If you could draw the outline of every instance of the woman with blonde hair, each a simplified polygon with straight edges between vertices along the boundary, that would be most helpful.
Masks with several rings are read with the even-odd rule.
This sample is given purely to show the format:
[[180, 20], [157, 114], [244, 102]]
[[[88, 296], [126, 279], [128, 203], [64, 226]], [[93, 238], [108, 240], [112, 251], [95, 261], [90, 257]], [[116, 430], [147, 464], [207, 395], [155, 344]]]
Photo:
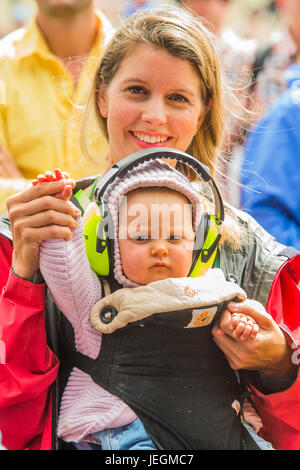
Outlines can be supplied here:
[[[226, 91], [212, 34], [207, 31], [198, 19], [182, 9], [172, 7], [140, 12], [124, 22], [109, 44], [99, 67], [92, 92], [92, 100], [108, 138], [107, 170], [125, 157], [141, 149], [169, 148], [190, 153], [208, 167], [213, 175], [217, 167], [217, 156], [222, 144], [226, 104], [230, 93]], [[47, 305], [47, 331], [51, 340], [48, 348], [45, 332], [45, 286], [39, 276], [39, 252], [41, 243], [50, 238], [71, 239], [78, 212], [76, 199], [72, 199], [73, 204], [58, 196], [65, 185], [65, 181], [51, 181], [51, 174], [47, 184], [36, 185], [9, 199], [7, 203], [12, 235], [7, 220], [3, 219], [0, 241], [1, 274], [0, 323], [1, 339], [6, 345], [7, 364], [2, 364], [0, 408], [0, 420], [4, 446], [8, 448], [56, 448], [57, 440], [51, 441], [51, 431], [56, 434], [56, 422], [52, 420], [53, 398], [56, 407], [59, 399], [51, 384], [57, 384], [58, 360], [54, 354], [56, 325], [51, 323], [49, 299]], [[262, 303], [270, 314], [245, 304], [243, 314], [252, 316], [261, 329], [253, 340], [245, 342], [233, 335], [228, 325], [229, 318], [226, 309], [219, 323], [212, 330], [214, 340], [225, 355], [231, 368], [235, 370], [246, 369], [245, 375], [249, 388], [255, 391], [255, 403], [264, 423], [263, 436], [279, 449], [299, 447], [300, 416], [297, 409], [290, 405], [299, 401], [299, 380], [297, 376], [297, 345], [287, 328], [277, 325], [285, 323], [295, 333], [299, 325], [296, 306], [299, 295], [299, 256], [292, 256], [250, 217], [228, 207], [224, 225], [226, 229], [214, 266], [219, 266], [227, 279], [233, 280], [244, 289], [248, 297]], [[80, 188], [92, 198], [95, 178], [79, 181], [74, 191], [75, 196]], [[91, 433], [97, 431], [97, 422], [93, 421], [78, 438], [77, 442], [92, 442]], [[66, 365], [66, 358], [62, 353], [59, 357], [63, 368], [63, 384], [68, 383], [70, 371]], [[18, 424], [25, 419], [29, 426], [21, 431]], [[61, 318], [62, 327], [72, 336], [65, 321]], [[75, 421], [80, 424], [83, 416], [77, 416]], [[292, 294], [294, 301], [292, 305], [287, 300]], [[20, 357], [25, 358], [20, 368]]]

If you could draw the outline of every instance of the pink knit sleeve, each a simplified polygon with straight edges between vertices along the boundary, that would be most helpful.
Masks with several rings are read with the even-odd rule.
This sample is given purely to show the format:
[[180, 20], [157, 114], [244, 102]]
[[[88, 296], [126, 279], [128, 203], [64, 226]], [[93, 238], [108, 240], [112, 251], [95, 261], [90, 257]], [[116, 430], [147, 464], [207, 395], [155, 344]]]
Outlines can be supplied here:
[[77, 228], [73, 231], [73, 239], [69, 241], [58, 239], [47, 240], [42, 243], [40, 249], [40, 270], [56, 304], [72, 324], [74, 328], [79, 327], [85, 323], [89, 317], [90, 311], [93, 305], [101, 299], [101, 284], [95, 272], [91, 270], [85, 251], [82, 220], [80, 216], [77, 220], [79, 224]]

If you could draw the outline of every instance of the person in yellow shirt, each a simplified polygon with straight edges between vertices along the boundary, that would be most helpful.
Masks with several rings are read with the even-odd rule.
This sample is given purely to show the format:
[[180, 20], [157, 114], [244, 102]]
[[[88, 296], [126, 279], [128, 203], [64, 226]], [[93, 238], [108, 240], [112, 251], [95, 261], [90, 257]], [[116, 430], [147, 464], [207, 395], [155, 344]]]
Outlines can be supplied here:
[[105, 137], [99, 139], [99, 129], [95, 115], [90, 117], [88, 140], [90, 153], [95, 156], [95, 161], [88, 161], [83, 155], [80, 145], [80, 124], [92, 79], [103, 51], [113, 32], [113, 28], [103, 14], [94, 8], [93, 0], [37, 0], [37, 15], [27, 28], [19, 29], [0, 40], [0, 213], [6, 211], [6, 198], [21, 190], [38, 174], [49, 168], [59, 167], [68, 172], [74, 179], [104, 171], [107, 146]]

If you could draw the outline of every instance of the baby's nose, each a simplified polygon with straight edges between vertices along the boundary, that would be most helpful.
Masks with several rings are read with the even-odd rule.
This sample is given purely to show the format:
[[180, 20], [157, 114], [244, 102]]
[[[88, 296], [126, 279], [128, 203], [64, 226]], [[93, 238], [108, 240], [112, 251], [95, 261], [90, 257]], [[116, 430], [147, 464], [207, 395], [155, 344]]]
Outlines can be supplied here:
[[161, 258], [166, 256], [168, 255], [168, 251], [166, 247], [162, 245], [158, 246], [153, 246], [151, 249], [151, 255], [153, 256], [157, 256]]

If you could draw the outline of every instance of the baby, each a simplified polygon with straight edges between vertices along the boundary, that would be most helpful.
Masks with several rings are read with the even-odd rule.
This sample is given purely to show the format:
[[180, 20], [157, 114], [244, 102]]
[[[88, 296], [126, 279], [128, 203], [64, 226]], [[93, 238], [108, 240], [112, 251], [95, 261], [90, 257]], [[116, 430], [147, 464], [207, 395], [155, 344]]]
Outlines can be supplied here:
[[[201, 199], [190, 183], [179, 173], [160, 161], [155, 161], [142, 165], [121, 181], [113, 183], [108, 187], [105, 194], [114, 222], [115, 233], [114, 244], [114, 254], [115, 260], [114, 277], [122, 287], [156, 286], [158, 281], [186, 278], [189, 274], [193, 258], [194, 233], [201, 216]], [[73, 442], [92, 441], [100, 442], [103, 450], [110, 449], [152, 449], [156, 448], [140, 420], [126, 404], [116, 396], [112, 395], [94, 382], [91, 377], [75, 367], [72, 371], [62, 398], [58, 428], [58, 434], [62, 439]], [[48, 240], [42, 244], [40, 262], [41, 271], [57, 305], [71, 323], [74, 329], [76, 350], [94, 359], [98, 357], [101, 346], [101, 333], [97, 330], [97, 321], [91, 323], [90, 312], [103, 296], [101, 285], [95, 273], [90, 269], [85, 253], [82, 224], [80, 218], [71, 241], [57, 240]], [[249, 317], [235, 312], [231, 318], [231, 328], [235, 336], [250, 342], [258, 334], [258, 325]], [[38, 176], [33, 185], [65, 178], [66, 184], [64, 190], [55, 196], [68, 200], [71, 196], [74, 184], [64, 172], [57, 170]], [[137, 217], [137, 208], [142, 209], [142, 216]], [[224, 279], [224, 285], [230, 285]]]
[[[151, 239], [151, 222], [145, 227], [139, 227], [139, 235], [133, 234], [123, 234], [119, 242], [123, 271], [128, 278], [140, 285], [145, 285], [155, 280], [159, 280], [169, 277], [184, 277], [188, 274], [191, 264], [193, 233], [192, 223], [189, 219], [185, 232], [189, 235], [189, 246], [185, 243], [180, 234], [177, 238], [177, 245], [182, 248], [179, 259], [180, 263], [174, 259], [172, 269], [167, 272], [162, 263], [157, 263], [156, 268], [149, 278], [149, 272], [141, 264], [141, 260], [146, 260], [148, 244]], [[127, 200], [127, 219], [124, 224], [125, 211], [120, 211], [120, 226], [129, 227], [134, 217], [128, 217], [132, 205], [139, 204], [144, 204], [145, 208], [149, 205], [147, 213], [151, 214], [151, 205], [160, 204], [164, 204], [161, 194], [162, 190], [152, 188], [151, 193], [141, 190], [137, 193], [128, 193]], [[234, 336], [239, 338], [244, 341], [250, 338], [255, 338], [259, 330], [258, 326], [254, 319], [249, 316], [235, 312], [231, 312], [231, 318], [229, 326]], [[32, 182], [33, 186], [39, 183], [51, 182], [59, 180], [65, 180], [65, 185], [64, 189], [57, 197], [67, 200], [71, 198], [73, 189], [75, 184], [70, 178], [69, 174], [59, 169], [55, 169], [54, 172], [48, 171], [43, 174], [38, 175], [36, 179]], [[171, 194], [171, 198], [176, 199], [180, 198], [180, 193]], [[181, 198], [181, 205], [189, 203], [186, 199]], [[166, 198], [170, 203], [170, 193], [165, 193]], [[173, 272], [174, 268], [180, 269], [179, 273]], [[179, 227], [179, 232], [183, 231], [185, 227]], [[230, 304], [226, 307], [230, 312]], [[164, 258], [164, 251], [162, 251], [162, 258]], [[174, 239], [174, 234], [170, 234]]]

